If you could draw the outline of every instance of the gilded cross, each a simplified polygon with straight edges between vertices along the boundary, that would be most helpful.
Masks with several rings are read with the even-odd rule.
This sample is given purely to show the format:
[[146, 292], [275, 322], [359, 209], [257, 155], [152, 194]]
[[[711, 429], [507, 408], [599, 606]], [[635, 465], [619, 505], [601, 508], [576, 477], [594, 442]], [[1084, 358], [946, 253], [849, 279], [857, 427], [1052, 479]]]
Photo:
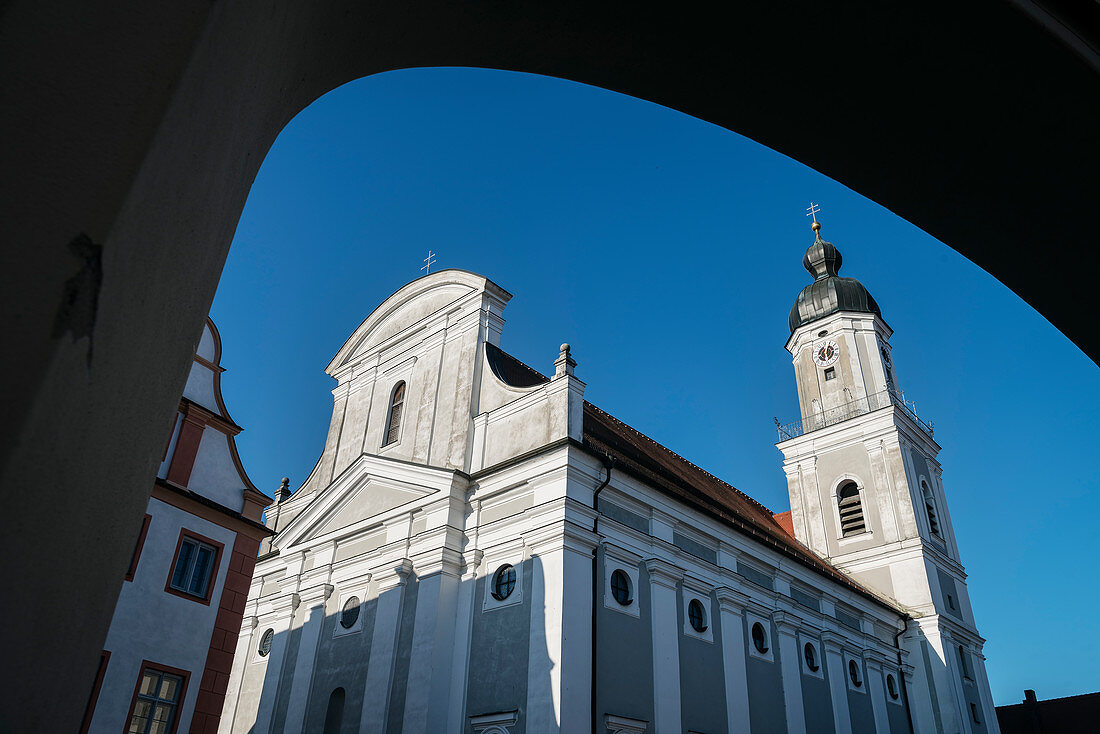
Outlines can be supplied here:
[[816, 213], [820, 212], [820, 207], [811, 201], [810, 203], [810, 207], [807, 208], [807, 216], [811, 216], [813, 218], [813, 222], [816, 223]]

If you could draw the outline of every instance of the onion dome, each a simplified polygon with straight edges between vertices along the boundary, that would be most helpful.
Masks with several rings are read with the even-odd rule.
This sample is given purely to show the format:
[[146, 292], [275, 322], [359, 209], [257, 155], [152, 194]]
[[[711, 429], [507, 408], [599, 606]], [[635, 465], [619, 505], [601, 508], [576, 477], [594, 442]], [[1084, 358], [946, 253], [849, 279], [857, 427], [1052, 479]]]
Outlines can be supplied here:
[[820, 232], [820, 223], [815, 221], [811, 227], [815, 232], [815, 240], [807, 250], [802, 263], [814, 278], [814, 282], [804, 288], [800, 293], [790, 311], [789, 324], [792, 333], [803, 326], [840, 311], [870, 313], [881, 317], [879, 306], [865, 287], [855, 278], [842, 277], [838, 275], [842, 262], [841, 253], [834, 245], [822, 239]]

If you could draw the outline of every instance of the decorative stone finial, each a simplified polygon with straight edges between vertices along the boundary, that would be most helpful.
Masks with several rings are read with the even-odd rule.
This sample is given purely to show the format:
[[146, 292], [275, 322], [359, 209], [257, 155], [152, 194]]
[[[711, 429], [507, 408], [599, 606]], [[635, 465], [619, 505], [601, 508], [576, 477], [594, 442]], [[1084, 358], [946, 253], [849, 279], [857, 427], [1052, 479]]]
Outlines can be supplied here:
[[570, 352], [570, 345], [564, 342], [560, 347], [559, 357], [555, 362], [555, 377], [566, 375], [572, 376], [576, 365], [576, 361], [572, 359]]
[[276, 503], [280, 503], [289, 498], [291, 494], [289, 487], [289, 477], [283, 477], [280, 485], [275, 494]]

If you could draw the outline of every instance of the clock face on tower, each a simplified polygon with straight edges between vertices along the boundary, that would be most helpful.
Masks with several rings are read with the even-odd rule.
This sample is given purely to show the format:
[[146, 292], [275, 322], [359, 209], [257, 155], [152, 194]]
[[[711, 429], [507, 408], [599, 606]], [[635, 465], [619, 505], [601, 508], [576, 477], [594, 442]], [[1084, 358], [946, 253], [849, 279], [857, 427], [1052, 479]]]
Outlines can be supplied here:
[[813, 361], [820, 367], [828, 367], [834, 364], [839, 358], [839, 346], [835, 340], [826, 340], [815, 347], [813, 354]]

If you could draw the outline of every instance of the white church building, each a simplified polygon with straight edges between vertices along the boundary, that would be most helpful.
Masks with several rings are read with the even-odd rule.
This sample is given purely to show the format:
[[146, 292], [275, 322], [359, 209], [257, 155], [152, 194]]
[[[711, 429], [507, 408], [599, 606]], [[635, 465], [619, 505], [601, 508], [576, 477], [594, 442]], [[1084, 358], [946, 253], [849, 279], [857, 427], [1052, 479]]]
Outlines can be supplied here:
[[568, 345], [563, 345], [549, 378], [502, 351], [503, 311], [511, 295], [484, 277], [456, 269], [433, 273], [405, 285], [372, 312], [340, 349], [326, 371], [338, 382], [324, 451], [306, 482], [296, 492], [281, 491], [265, 516], [275, 536], [260, 548], [218, 731], [245, 734], [305, 732], [532, 734], [547, 732], [629, 734], [809, 733], [982, 734], [998, 732], [979, 636], [971, 610], [931, 429], [902, 401], [890, 355], [891, 331], [865, 287], [838, 274], [841, 257], [815, 227], [816, 237], [803, 262], [814, 277], [791, 310], [788, 347], [793, 359], [802, 419], [779, 429], [792, 510], [779, 515], [588, 402]]

